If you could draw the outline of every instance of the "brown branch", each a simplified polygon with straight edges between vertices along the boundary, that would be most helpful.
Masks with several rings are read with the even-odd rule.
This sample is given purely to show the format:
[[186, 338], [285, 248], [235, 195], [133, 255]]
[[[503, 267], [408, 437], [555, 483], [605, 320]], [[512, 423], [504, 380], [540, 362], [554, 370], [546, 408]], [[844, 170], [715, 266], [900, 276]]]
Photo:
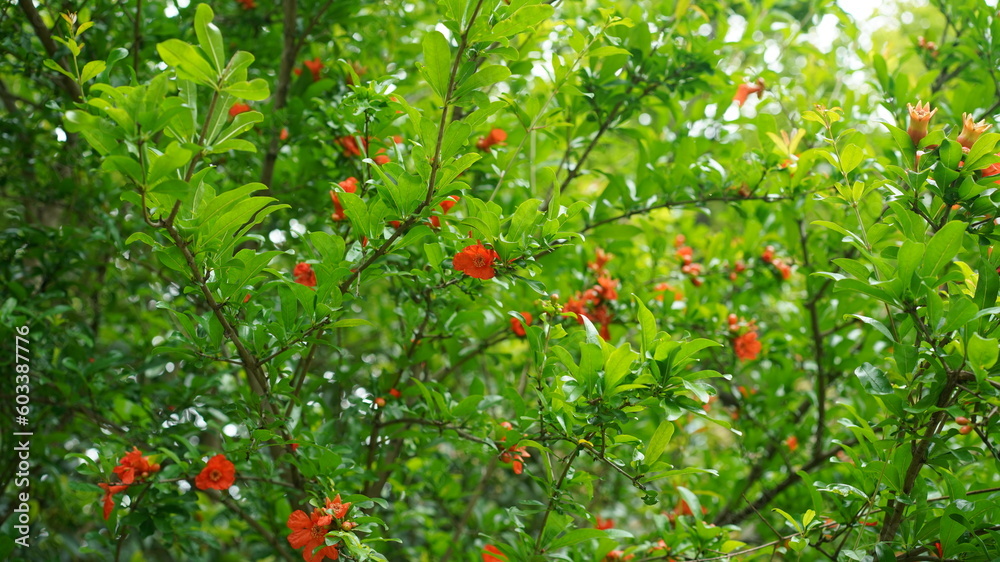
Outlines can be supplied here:
[[[54, 59], [57, 49], [55, 42], [53, 41], [49, 30], [31, 0], [17, 0], [22, 11], [31, 25], [49, 57]], [[64, 75], [60, 74], [57, 81], [75, 102], [81, 101], [82, 97], [82, 92], [78, 84]], [[68, 66], [63, 58], [56, 61], [63, 69], [69, 71]]]
[[[286, 105], [292, 70], [301, 44], [297, 39], [296, 23], [297, 13], [297, 0], [283, 0], [283, 45], [278, 76], [278, 81], [273, 104], [274, 113], [280, 112]], [[263, 164], [261, 182], [270, 189], [273, 180], [274, 168], [277, 158], [280, 138], [273, 134]]]

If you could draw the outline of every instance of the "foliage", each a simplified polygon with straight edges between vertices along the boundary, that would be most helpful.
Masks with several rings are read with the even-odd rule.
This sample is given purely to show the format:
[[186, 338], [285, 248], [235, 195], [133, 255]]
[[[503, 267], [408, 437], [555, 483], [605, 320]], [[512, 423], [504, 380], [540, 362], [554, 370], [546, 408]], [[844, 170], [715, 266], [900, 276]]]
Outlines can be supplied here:
[[[1000, 135], [989, 130], [1000, 106], [1000, 21], [995, 10], [972, 0], [886, 7], [904, 14], [899, 27], [863, 30], [834, 2], [440, 0], [433, 2], [307, 1], [127, 5], [97, 0], [57, 13], [23, 2], [6, 6], [0, 19], [3, 189], [3, 326], [30, 328], [32, 546], [14, 545], [16, 457], [0, 463], [4, 494], [2, 553], [14, 559], [291, 560], [316, 548], [347, 560], [747, 560], [777, 556], [795, 560], [990, 560], [1000, 557], [1000, 394], [997, 223]], [[14, 419], [14, 387], [4, 388], [4, 419]]]

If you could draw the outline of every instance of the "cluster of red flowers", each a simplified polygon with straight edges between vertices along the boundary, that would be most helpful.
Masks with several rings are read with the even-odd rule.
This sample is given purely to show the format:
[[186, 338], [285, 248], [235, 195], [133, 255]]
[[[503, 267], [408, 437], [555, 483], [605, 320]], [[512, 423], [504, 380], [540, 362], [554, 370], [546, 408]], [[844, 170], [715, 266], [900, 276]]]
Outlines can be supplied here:
[[[334, 221], [342, 221], [347, 217], [335, 191], [331, 190], [330, 193], [331, 199], [335, 209], [331, 216]], [[356, 193], [358, 186], [358, 179], [352, 176], [343, 181], [339, 182], [337, 185], [347, 193]]]
[[355, 528], [357, 524], [346, 519], [351, 503], [343, 503], [339, 494], [332, 501], [327, 497], [324, 508], [314, 508], [311, 514], [307, 515], [303, 510], [297, 510], [290, 514], [286, 526], [292, 531], [287, 538], [290, 545], [296, 549], [303, 548], [303, 559], [307, 562], [321, 562], [327, 558], [334, 560], [339, 559], [339, 550], [336, 544], [331, 546], [326, 545], [326, 538], [335, 522], [340, 530], [349, 531]]
[[[666, 514], [671, 525], [676, 525], [677, 518], [683, 516], [693, 516], [693, 512], [689, 504], [684, 499], [680, 499], [671, 512], [665, 513]], [[705, 506], [701, 506], [701, 511], [703, 515], [707, 515], [708, 511]]]
[[939, 53], [938, 51], [938, 47], [934, 41], [929, 41], [923, 36], [918, 36], [918, 47], [925, 50], [933, 57], [937, 57]]
[[743, 361], [755, 360], [761, 351], [761, 344], [758, 340], [756, 321], [752, 320], [748, 322], [743, 319], [739, 318], [734, 314], [729, 314], [728, 319], [729, 328], [730, 332], [739, 333], [734, 338], [733, 342], [734, 350], [738, 358]]
[[[530, 454], [528, 454], [524, 446], [511, 445], [505, 449], [501, 447], [500, 461], [511, 465], [514, 473], [519, 475], [523, 473], [524, 458], [530, 458]], [[504, 421], [499, 425], [508, 431], [513, 430], [512, 423]], [[499, 440], [502, 442], [506, 441], [506, 435]]]
[[477, 140], [476, 145], [477, 149], [489, 152], [492, 146], [497, 145], [503, 142], [507, 139], [507, 134], [503, 129], [493, 128], [488, 135]]
[[453, 257], [453, 264], [455, 269], [475, 278], [486, 280], [495, 277], [494, 261], [499, 259], [499, 256], [495, 250], [487, 248], [480, 243], [466, 247]]
[[231, 106], [228, 112], [231, 119], [242, 113], [247, 112], [253, 110], [250, 106], [246, 104], [238, 102]]
[[605, 530], [610, 529], [614, 527], [614, 520], [610, 519], [604, 519], [600, 516], [596, 516], [595, 528], [599, 530]]
[[757, 94], [758, 99], [762, 98], [763, 92], [766, 86], [765, 82], [762, 78], [758, 78], [756, 82], [747, 84], [745, 83], [739, 85], [736, 93], [732, 99], [741, 107], [744, 105], [748, 97], [753, 94]]
[[618, 550], [612, 550], [604, 557], [604, 562], [611, 562], [632, 560], [635, 558], [635, 554], [625, 554], [624, 551]]
[[582, 325], [584, 316], [594, 323], [600, 325], [600, 336], [606, 340], [610, 339], [610, 324], [613, 318], [607, 304], [618, 299], [617, 288], [620, 282], [611, 278], [605, 267], [608, 261], [612, 259], [613, 255], [605, 253], [603, 249], [597, 248], [595, 261], [587, 266], [597, 274], [597, 283], [592, 287], [582, 292], [578, 292], [566, 302], [562, 310], [564, 312], [576, 314], [578, 322]]
[[678, 234], [675, 238], [674, 244], [676, 249], [676, 256], [682, 263], [681, 272], [690, 277], [692, 283], [695, 287], [699, 287], [703, 284], [703, 280], [699, 276], [703, 273], [704, 267], [699, 263], [693, 262], [693, 249], [689, 246], [683, 245], [687, 238], [682, 234]]
[[[383, 407], [388, 403], [385, 397], [380, 396], [374, 399], [374, 404], [379, 408]], [[391, 388], [389, 391], [390, 396], [395, 399], [399, 399], [401, 396], [401, 392], [395, 388]]]
[[[132, 451], [127, 453], [112, 470], [120, 480], [122, 484], [97, 483], [104, 492], [102, 499], [104, 520], [108, 519], [115, 505], [114, 495], [126, 490], [129, 486], [143, 482], [155, 473], [160, 471], [160, 464], [150, 462], [150, 457], [144, 457], [141, 451], [134, 447]], [[199, 489], [208, 489], [227, 490], [235, 481], [235, 466], [221, 454], [211, 458], [195, 479], [195, 486]]]
[[242, 5], [243, 10], [250, 10], [256, 8], [255, 0], [235, 0]]
[[768, 245], [762, 254], [761, 259], [764, 262], [773, 265], [779, 272], [783, 280], [788, 280], [791, 276], [792, 271], [790, 265], [781, 258], [775, 256], [775, 250], [773, 246]]
[[[315, 59], [303, 61], [304, 66], [309, 70], [312, 75], [314, 82], [320, 80], [322, 71], [324, 65], [320, 58], [316, 57]], [[297, 67], [294, 71], [296, 75], [301, 75], [303, 70]]]

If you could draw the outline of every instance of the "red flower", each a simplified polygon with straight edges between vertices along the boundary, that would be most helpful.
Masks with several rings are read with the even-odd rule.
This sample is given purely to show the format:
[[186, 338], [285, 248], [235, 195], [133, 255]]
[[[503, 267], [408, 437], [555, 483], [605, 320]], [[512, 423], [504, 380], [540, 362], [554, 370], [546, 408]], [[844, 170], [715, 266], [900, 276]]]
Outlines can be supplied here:
[[149, 477], [153, 473], [160, 471], [160, 464], [151, 464], [148, 457], [143, 457], [141, 451], [134, 447], [133, 450], [124, 456], [113, 470], [119, 477], [124, 484], [131, 484], [138, 480], [143, 480]]
[[761, 78], [759, 78], [755, 83], [747, 84], [740, 84], [733, 99], [740, 106], [744, 105], [748, 97], [753, 94], [757, 94], [759, 100], [762, 97], [765, 86], [765, 81]]
[[113, 510], [115, 503], [113, 498], [114, 494], [118, 493], [127, 489], [128, 485], [111, 485], [104, 483], [97, 484], [105, 491], [103, 498], [103, 516], [106, 521]]
[[393, 388], [389, 390], [389, 394], [395, 398], [397, 398], [395, 399], [401, 398], [401, 392], [395, 388]]
[[[442, 214], [447, 214], [456, 204], [460, 200], [460, 196], [455, 195], [450, 196], [440, 203], [440, 207], [442, 211]], [[431, 216], [429, 220], [430, 224], [435, 228], [440, 228], [440, 219], [436, 216]]]
[[251, 111], [251, 107], [249, 105], [241, 103], [235, 103], [229, 110], [229, 115], [231, 118], [235, 117], [240, 114], [246, 112]]
[[771, 263], [774, 258], [775, 251], [774, 247], [769, 245], [765, 249], [761, 257], [762, 261], [766, 263]]
[[320, 79], [322, 69], [324, 65], [319, 57], [312, 60], [308, 60], [304, 61], [304, 65], [308, 68], [311, 73], [313, 77], [314, 82]]
[[919, 100], [915, 107], [908, 103], [907, 106], [910, 118], [909, 126], [907, 132], [916, 147], [922, 139], [927, 135], [929, 122], [936, 112], [936, 108], [931, 110], [929, 103], [922, 105]]
[[[525, 327], [519, 319], [515, 317], [511, 317], [510, 322], [512, 331], [519, 337], [526, 337], [526, 332]], [[525, 320], [526, 324], [530, 327], [533, 319], [531, 313], [522, 311], [521, 315]]]
[[[987, 177], [996, 175], [1000, 174], [1000, 163], [994, 163], [983, 169], [982, 172], [983, 177]], [[1000, 156], [998, 153], [997, 156]]]
[[476, 144], [477, 149], [486, 151], [490, 151], [492, 146], [499, 144], [505, 141], [507, 137], [507, 133], [502, 129], [494, 128], [490, 132], [486, 137], [481, 137]]
[[779, 271], [781, 275], [783, 280], [788, 280], [791, 276], [791, 267], [782, 260], [780, 259], [774, 259], [772, 263]]
[[741, 361], [755, 360], [761, 351], [761, 343], [757, 340], [758, 336], [756, 331], [748, 331], [748, 332], [735, 338], [734, 343], [734, 349], [737, 356]]
[[619, 282], [616, 280], [611, 279], [607, 277], [602, 276], [598, 278], [598, 284], [600, 295], [606, 300], [617, 300], [618, 296], [617, 289]]
[[509, 559], [498, 549], [492, 545], [486, 545], [484, 548], [485, 551], [490, 553], [492, 554], [487, 554], [484, 552], [482, 555], [483, 562], [505, 562]]
[[296, 452], [297, 450], [300, 446], [300, 444], [296, 443], [291, 443], [290, 445], [292, 452]]
[[963, 113], [963, 129], [956, 141], [966, 149], [970, 149], [985, 131], [992, 127], [992, 124], [987, 124], [985, 120], [976, 123], [971, 115]]
[[596, 254], [595, 261], [589, 264], [588, 265], [591, 269], [599, 274], [604, 272], [606, 263], [611, 260], [614, 256], [605, 252], [602, 248], [596, 248]]
[[576, 314], [577, 323], [583, 324], [583, 317], [586, 316], [585, 307], [586, 302], [578, 298], [570, 298], [564, 306], [561, 312]]
[[282, 128], [279, 135], [279, 140], [284, 141], [288, 140], [289, 136], [289, 132], [287, 128]]
[[325, 506], [328, 512], [336, 519], [343, 519], [347, 514], [351, 506], [351, 502], [346, 503], [342, 503], [340, 493], [332, 501], [327, 497]]
[[610, 529], [614, 527], [614, 521], [610, 519], [604, 519], [597, 515], [596, 520], [595, 528], [599, 530], [605, 530]]
[[678, 248], [684, 245], [686, 238], [684, 234], [677, 234], [674, 240], [674, 244], [675, 248]]
[[[332, 219], [336, 221], [341, 221], [345, 219], [346, 215], [337, 195], [332, 189], [330, 192], [331, 199], [335, 209], [331, 216]], [[347, 193], [357, 193], [358, 180], [352, 176], [337, 184]]]
[[195, 479], [195, 484], [198, 489], [204, 490], [208, 489], [227, 490], [234, 484], [235, 478], [235, 467], [233, 463], [226, 459], [225, 455], [220, 454], [213, 457], [209, 460], [204, 468]]
[[332, 516], [324, 515], [322, 510], [314, 509], [310, 517], [303, 510], [297, 510], [290, 515], [287, 522], [287, 527], [292, 530], [287, 539], [290, 545], [295, 549], [304, 548], [303, 557], [306, 562], [322, 562], [326, 557], [335, 560], [339, 558], [339, 552], [335, 546], [326, 546], [315, 552], [316, 548], [324, 545], [328, 527], [332, 522]]
[[682, 260], [685, 265], [692, 263], [693, 253], [693, 249], [688, 246], [680, 246], [676, 252], [676, 256]]
[[605, 562], [621, 561], [630, 560], [634, 559], [634, 554], [625, 555], [624, 551], [618, 550], [613, 550], [608, 553], [604, 559]]
[[[336, 142], [341, 145], [344, 150], [344, 155], [350, 157], [356, 157], [361, 155], [361, 151], [354, 136], [346, 136], [336, 139]], [[369, 143], [366, 138], [363, 142], [365, 150], [367, 150]]]
[[238, 3], [241, 4], [244, 10], [248, 10], [256, 8], [255, 0], [237, 0]]
[[454, 257], [453, 262], [455, 269], [475, 278], [486, 280], [495, 277], [495, 271], [493, 265], [494, 260], [499, 259], [499, 255], [494, 250], [486, 248], [481, 244], [476, 244], [466, 247]]
[[790, 452], [795, 452], [798, 447], [798, 440], [796, 436], [792, 435], [785, 440], [785, 445], [788, 447]]
[[293, 272], [295, 282], [310, 287], [315, 287], [317, 283], [316, 275], [310, 264], [302, 262], [296, 265]]

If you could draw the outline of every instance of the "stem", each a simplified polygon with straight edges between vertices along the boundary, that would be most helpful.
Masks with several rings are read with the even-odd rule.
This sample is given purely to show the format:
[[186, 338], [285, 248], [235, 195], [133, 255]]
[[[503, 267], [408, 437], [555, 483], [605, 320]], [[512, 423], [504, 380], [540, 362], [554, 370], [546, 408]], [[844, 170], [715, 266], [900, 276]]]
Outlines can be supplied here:
[[549, 517], [555, 506], [562, 486], [575, 459], [582, 447], [579, 444], [566, 459], [564, 468], [556, 483], [546, 509], [543, 515], [532, 553], [537, 554], [541, 553], [543, 536]]

